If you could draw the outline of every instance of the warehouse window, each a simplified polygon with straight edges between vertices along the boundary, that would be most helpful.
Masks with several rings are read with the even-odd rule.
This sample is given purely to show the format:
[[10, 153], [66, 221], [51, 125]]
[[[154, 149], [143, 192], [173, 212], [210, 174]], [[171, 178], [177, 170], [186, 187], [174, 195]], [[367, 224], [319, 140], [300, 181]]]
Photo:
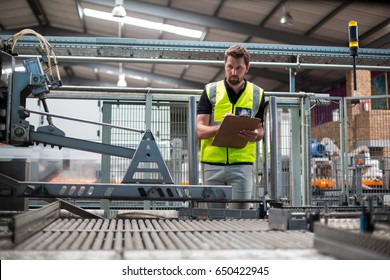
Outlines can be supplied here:
[[[373, 75], [371, 79], [371, 95], [374, 96], [381, 96], [385, 97], [388, 93], [388, 76], [386, 72], [382, 73], [378, 74], [380, 75]], [[382, 98], [378, 99], [374, 99], [372, 100], [371, 109], [376, 110], [389, 110], [390, 106], [389, 101], [390, 100], [385, 98]]]

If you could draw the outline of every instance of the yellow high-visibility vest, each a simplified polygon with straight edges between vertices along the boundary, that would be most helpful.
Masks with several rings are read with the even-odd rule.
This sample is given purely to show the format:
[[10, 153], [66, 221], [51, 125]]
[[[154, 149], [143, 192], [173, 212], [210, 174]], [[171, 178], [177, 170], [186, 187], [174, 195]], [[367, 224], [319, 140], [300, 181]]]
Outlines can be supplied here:
[[[260, 106], [260, 102], [263, 94], [263, 89], [249, 82], [246, 83], [246, 88], [234, 105], [230, 102], [227, 91], [224, 84], [224, 80], [212, 83], [206, 85], [206, 93], [212, 105], [212, 112], [210, 118], [210, 125], [221, 124], [223, 117], [226, 113], [232, 113], [236, 115], [244, 115], [248, 117], [254, 117], [258, 111]], [[201, 140], [201, 145], [200, 160], [205, 163], [226, 164], [249, 163], [255, 162], [255, 156], [256, 143], [252, 142], [248, 142], [244, 148], [230, 148], [214, 146], [212, 144], [214, 138]]]

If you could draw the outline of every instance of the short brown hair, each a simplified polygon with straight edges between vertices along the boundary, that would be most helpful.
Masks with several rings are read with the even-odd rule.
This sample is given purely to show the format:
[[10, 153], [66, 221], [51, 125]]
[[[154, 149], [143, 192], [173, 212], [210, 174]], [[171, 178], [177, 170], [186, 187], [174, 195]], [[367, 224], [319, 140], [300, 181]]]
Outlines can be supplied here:
[[227, 60], [228, 56], [231, 56], [235, 58], [244, 58], [244, 60], [247, 67], [249, 64], [250, 58], [250, 54], [246, 48], [244, 46], [240, 45], [234, 45], [230, 47], [225, 51], [225, 63]]

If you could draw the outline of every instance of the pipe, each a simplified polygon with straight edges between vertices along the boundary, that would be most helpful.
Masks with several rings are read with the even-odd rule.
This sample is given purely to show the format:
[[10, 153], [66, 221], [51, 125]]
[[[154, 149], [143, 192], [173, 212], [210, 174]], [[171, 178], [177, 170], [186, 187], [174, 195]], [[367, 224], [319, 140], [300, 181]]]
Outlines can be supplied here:
[[48, 113], [31, 110], [25, 110], [30, 113], [48, 116], [75, 121], [80, 122], [87, 123], [91, 124], [104, 126], [114, 128], [136, 132], [144, 133], [146, 131], [135, 129], [119, 126], [114, 125], [106, 123], [91, 121], [77, 118], [67, 117], [65, 116]]
[[[201, 60], [179, 59], [144, 58], [132, 58], [110, 57], [98, 57], [76, 56], [57, 56], [58, 61], [63, 62], [108, 62], [131, 63], [145, 63], [149, 64], [152, 63], [159, 64], [198, 65], [219, 66], [223, 66], [224, 61], [216, 60]], [[266, 68], [286, 68], [309, 69], [328, 69], [349, 70], [354, 68], [354, 65], [332, 64], [325, 64], [303, 63], [298, 62], [296, 63], [270, 62], [259, 62], [253, 61], [251, 63], [251, 67]], [[381, 71], [390, 71], [390, 66], [380, 66], [360, 65], [356, 65], [356, 69], [362, 70]], [[16, 57], [16, 59], [26, 59], [38, 56], [36, 55], [20, 55]]]
[[188, 134], [189, 160], [189, 165], [188, 169], [189, 173], [189, 185], [197, 185], [199, 182], [198, 159], [197, 147], [196, 128], [196, 99], [194, 95], [189, 98], [188, 121], [188, 131], [187, 136]]
[[278, 195], [277, 191], [278, 183], [278, 176], [277, 172], [278, 170], [277, 166], [278, 162], [278, 134], [277, 127], [278, 123], [277, 114], [277, 101], [275, 97], [270, 97], [270, 114], [271, 118], [270, 122], [271, 126], [271, 133], [270, 137], [271, 147], [271, 179], [270, 177], [271, 185], [271, 196], [276, 200], [274, 201], [278, 201]]

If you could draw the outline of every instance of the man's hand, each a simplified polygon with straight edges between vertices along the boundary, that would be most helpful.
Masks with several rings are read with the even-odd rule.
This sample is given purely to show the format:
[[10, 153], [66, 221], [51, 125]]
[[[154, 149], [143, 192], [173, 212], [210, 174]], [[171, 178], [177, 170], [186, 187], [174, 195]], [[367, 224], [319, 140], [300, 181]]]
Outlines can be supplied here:
[[227, 113], [222, 117], [225, 118], [227, 116], [236, 116], [232, 113]]
[[247, 141], [254, 142], [260, 141], [263, 137], [264, 136], [264, 132], [263, 127], [259, 127], [254, 130], [247, 130], [245, 129], [240, 131], [239, 136], [247, 140]]
[[247, 130], [245, 129], [240, 131], [239, 136], [251, 142], [255, 142], [258, 134], [258, 130], [257, 129], [253, 130]]

